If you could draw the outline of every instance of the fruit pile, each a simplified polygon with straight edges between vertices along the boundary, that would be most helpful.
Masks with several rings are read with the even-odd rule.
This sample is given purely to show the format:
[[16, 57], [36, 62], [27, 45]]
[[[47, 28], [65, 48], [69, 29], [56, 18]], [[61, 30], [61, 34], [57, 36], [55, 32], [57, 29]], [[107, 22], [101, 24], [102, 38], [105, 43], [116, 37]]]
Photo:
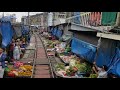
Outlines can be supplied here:
[[32, 75], [32, 68], [34, 68], [30, 65], [24, 65], [20, 67], [19, 66], [18, 76], [22, 76], [20, 77], [24, 76], [22, 77], [27, 76], [28, 76], [28, 77]]
[[32, 72], [28, 71], [18, 71], [18, 76], [23, 77], [25, 76], [30, 77], [32, 74]]
[[17, 65], [17, 68], [14, 68], [14, 66], [12, 67], [6, 67], [5, 70], [6, 76], [11, 77], [29, 77], [33, 74], [32, 73], [33, 66], [29, 65], [21, 65], [18, 67]]
[[18, 67], [22, 70], [27, 71], [25, 70], [30, 71], [31, 71], [33, 67], [30, 65], [25, 65]]

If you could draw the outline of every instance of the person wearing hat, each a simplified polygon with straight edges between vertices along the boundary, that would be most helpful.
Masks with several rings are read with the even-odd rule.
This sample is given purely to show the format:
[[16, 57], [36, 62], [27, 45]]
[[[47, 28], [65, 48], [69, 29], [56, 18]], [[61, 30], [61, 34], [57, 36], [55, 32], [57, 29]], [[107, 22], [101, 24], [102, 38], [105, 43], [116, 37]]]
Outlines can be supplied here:
[[0, 48], [0, 60], [2, 68], [5, 68], [5, 61], [6, 57], [7, 57], [5, 53], [4, 53], [2, 48]]

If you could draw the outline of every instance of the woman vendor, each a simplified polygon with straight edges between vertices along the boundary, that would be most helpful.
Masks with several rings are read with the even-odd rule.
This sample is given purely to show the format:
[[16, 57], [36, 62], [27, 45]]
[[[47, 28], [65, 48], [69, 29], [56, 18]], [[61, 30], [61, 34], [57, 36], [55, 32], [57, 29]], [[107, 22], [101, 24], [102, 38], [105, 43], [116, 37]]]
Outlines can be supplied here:
[[95, 61], [93, 64], [93, 68], [92, 66], [93, 71], [97, 74], [98, 77], [96, 78], [107, 78], [107, 71], [106, 73], [107, 69], [108, 68], [104, 65], [100, 68], [99, 66], [98, 68]]
[[13, 58], [13, 52], [15, 45], [15, 40], [13, 38], [12, 41], [10, 45], [9, 51], [9, 55], [12, 60]]

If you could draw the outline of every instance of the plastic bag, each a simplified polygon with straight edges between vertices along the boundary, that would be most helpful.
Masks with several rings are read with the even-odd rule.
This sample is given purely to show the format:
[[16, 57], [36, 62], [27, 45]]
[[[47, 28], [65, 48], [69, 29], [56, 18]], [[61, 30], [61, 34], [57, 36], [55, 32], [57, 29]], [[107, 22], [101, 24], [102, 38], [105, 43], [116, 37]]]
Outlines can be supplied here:
[[60, 45], [61, 48], [65, 48], [66, 47], [66, 43], [64, 42], [63, 41]]

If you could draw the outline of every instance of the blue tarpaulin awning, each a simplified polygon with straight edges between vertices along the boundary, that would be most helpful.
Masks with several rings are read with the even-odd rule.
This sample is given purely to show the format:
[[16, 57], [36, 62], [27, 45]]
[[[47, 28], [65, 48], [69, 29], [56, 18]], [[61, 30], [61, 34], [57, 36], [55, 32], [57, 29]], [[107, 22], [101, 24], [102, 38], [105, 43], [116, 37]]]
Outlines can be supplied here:
[[13, 32], [12, 27], [10, 22], [6, 22], [2, 21], [1, 23], [0, 21], [1, 25], [0, 23], [0, 28], [2, 36], [2, 47], [5, 47], [10, 44], [11, 40], [12, 40]]
[[62, 36], [62, 30], [58, 29], [57, 28], [56, 35], [54, 35], [58, 38], [61, 38]]
[[93, 46], [85, 42], [73, 37], [72, 39], [71, 48], [72, 52], [78, 55], [83, 58], [92, 63], [94, 60], [96, 51], [96, 47]]
[[[120, 49], [118, 47], [116, 50], [116, 54], [114, 59], [112, 61], [110, 66], [108, 67], [111, 67], [113, 65], [113, 66], [109, 72], [110, 73], [112, 73], [119, 76], [120, 78]], [[119, 60], [115, 65], [114, 64], [117, 60]]]

